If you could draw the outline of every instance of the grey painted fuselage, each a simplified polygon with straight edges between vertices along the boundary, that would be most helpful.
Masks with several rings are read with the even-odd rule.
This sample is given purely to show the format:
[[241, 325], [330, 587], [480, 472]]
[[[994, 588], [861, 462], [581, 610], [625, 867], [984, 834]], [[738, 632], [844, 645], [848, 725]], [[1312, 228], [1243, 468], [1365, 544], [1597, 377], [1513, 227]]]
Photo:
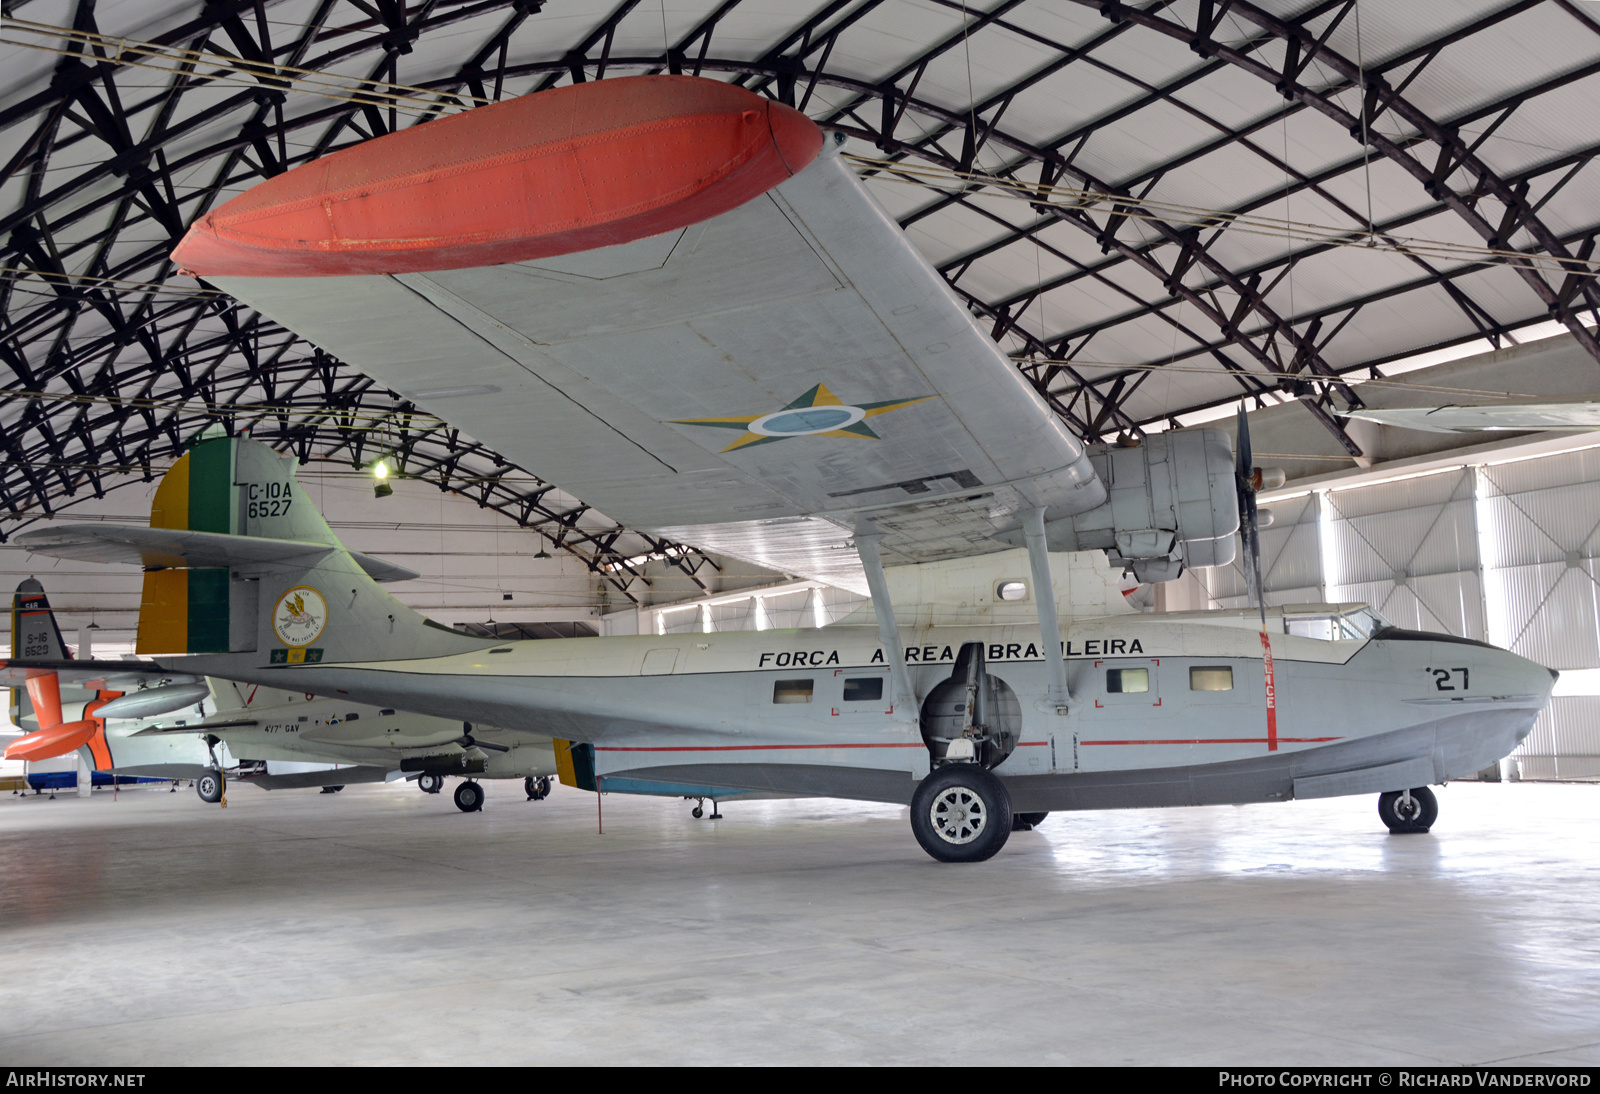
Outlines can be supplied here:
[[[1256, 801], [1393, 790], [1467, 776], [1506, 755], [1528, 733], [1555, 684], [1551, 671], [1506, 651], [1443, 636], [1379, 630], [1376, 637], [1332, 641], [1284, 634], [1282, 612], [1267, 615], [1275, 677], [1275, 719], [1269, 720], [1260, 623], [1239, 612], [1074, 620], [1063, 632], [1073, 702], [1064, 716], [1042, 701], [1047, 680], [1036, 626], [953, 626], [907, 631], [907, 657], [919, 702], [946, 677], [963, 642], [983, 642], [990, 671], [1017, 692], [1022, 712], [1020, 742], [998, 768], [1021, 811]], [[838, 626], [820, 630], [543, 640], [448, 656], [358, 664], [250, 666], [237, 654], [211, 668], [221, 674], [592, 744], [597, 774], [620, 790], [637, 781], [905, 802], [931, 763], [914, 714], [891, 709], [886, 699], [853, 701], [887, 674], [874, 630]]]

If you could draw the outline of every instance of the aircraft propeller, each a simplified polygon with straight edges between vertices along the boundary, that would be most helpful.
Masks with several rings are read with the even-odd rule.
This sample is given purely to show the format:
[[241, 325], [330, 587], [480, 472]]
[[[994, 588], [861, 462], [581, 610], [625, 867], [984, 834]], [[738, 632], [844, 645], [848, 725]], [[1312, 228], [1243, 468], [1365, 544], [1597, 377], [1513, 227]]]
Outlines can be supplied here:
[[[1255, 497], [1259, 490], [1283, 485], [1284, 477], [1282, 470], [1254, 468], [1247, 415], [1241, 404], [1237, 414], [1237, 430], [1235, 478], [1249, 602], [1260, 610], [1263, 630], [1266, 626], [1260, 546], [1260, 528], [1264, 522]], [[1271, 524], [1270, 514], [1265, 522]]]

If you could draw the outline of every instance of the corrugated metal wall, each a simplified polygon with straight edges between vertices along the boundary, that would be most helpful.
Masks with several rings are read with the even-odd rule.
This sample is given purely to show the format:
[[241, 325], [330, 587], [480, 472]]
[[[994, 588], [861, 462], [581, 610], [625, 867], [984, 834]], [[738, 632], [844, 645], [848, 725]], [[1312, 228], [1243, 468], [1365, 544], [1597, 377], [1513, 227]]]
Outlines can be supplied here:
[[[1600, 586], [1596, 585], [1600, 520], [1600, 450], [1589, 450], [1480, 468], [1479, 510], [1484, 532], [1486, 598], [1492, 623], [1490, 641], [1555, 669], [1578, 669], [1600, 667]], [[1556, 696], [1515, 756], [1524, 778], [1600, 778], [1600, 696]]]
[[[1462, 468], [1365, 486], [1327, 490], [1273, 502], [1274, 525], [1262, 531], [1263, 580], [1269, 605], [1320, 601], [1369, 603], [1394, 624], [1490, 641], [1555, 669], [1588, 669], [1600, 666], [1600, 448], [1512, 462]], [[1524, 778], [1600, 778], [1600, 696], [1557, 696], [1515, 756]], [[1244, 570], [1237, 565], [1201, 573], [1214, 607], [1246, 606]]]

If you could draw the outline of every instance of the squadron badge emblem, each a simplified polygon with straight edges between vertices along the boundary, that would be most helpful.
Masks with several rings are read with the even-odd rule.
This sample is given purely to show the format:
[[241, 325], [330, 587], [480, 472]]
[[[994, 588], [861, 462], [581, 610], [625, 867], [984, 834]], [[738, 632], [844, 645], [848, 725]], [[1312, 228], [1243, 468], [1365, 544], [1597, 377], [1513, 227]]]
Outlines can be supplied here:
[[321, 593], [308, 586], [298, 586], [288, 589], [279, 599], [273, 612], [273, 623], [276, 635], [286, 645], [292, 647], [304, 647], [315, 641], [322, 633], [328, 617], [328, 605]]

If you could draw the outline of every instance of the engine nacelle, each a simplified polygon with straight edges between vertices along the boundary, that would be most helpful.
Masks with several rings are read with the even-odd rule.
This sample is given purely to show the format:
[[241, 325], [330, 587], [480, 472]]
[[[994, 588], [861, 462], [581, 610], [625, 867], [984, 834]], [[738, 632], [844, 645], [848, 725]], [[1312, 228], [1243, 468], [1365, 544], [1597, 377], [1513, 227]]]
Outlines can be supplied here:
[[1221, 566], [1233, 561], [1240, 521], [1235, 483], [1231, 436], [1221, 430], [1184, 430], [1151, 435], [1136, 447], [1105, 445], [1091, 447], [1088, 456], [1107, 489], [1107, 503], [1093, 510], [1045, 526], [1051, 550], [1105, 550], [1113, 562], [1124, 561], [1142, 583], [1176, 579], [1185, 566]]

